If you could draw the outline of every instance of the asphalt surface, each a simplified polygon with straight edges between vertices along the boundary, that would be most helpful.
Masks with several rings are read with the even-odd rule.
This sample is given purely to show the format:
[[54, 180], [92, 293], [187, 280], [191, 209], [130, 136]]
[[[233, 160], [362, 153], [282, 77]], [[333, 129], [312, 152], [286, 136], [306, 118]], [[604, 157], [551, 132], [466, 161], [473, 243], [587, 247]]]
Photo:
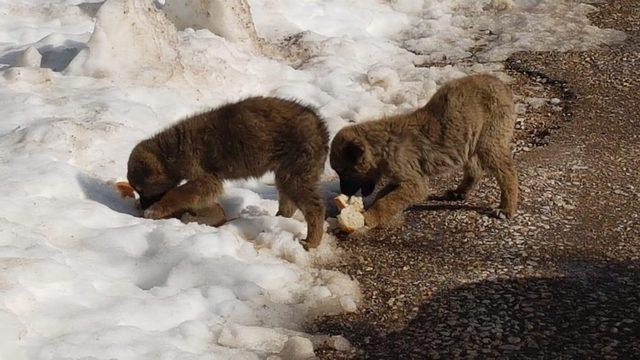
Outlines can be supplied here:
[[[499, 193], [494, 180], [486, 177], [467, 202], [447, 203], [428, 199], [405, 212], [405, 222], [398, 227], [374, 231], [365, 239], [354, 241], [344, 239], [338, 244], [345, 249], [345, 261], [336, 267], [359, 280], [364, 295], [359, 313], [324, 318], [309, 326], [309, 331], [346, 337], [353, 346], [351, 350], [317, 349], [319, 359], [369, 358], [374, 359], [477, 358], [640, 358], [640, 113], [640, 1], [620, 0], [597, 5], [603, 10], [591, 16], [597, 26], [624, 30], [629, 37], [626, 42], [579, 53], [519, 53], [505, 63], [509, 75], [516, 79], [513, 90], [520, 96], [552, 99], [523, 114], [516, 135], [516, 153], [521, 191], [519, 216], [510, 221], [492, 219], [483, 214], [487, 207], [497, 205]], [[457, 174], [434, 179], [434, 195], [456, 185]]]

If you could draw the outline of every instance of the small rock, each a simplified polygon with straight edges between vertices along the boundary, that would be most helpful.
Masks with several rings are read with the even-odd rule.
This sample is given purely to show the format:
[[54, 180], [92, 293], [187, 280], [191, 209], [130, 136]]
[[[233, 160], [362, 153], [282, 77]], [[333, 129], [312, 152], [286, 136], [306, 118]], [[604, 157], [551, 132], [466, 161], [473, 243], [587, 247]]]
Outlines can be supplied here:
[[505, 350], [512, 350], [510, 351], [520, 350], [521, 347], [518, 345], [510, 345], [506, 344], [508, 345], [502, 345], [501, 344], [500, 349]]
[[352, 298], [348, 296], [344, 296], [339, 299], [340, 304], [345, 312], [349, 313], [357, 311], [357, 305], [353, 298]]
[[330, 346], [336, 350], [345, 352], [350, 350], [352, 349], [352, 345], [351, 344], [347, 339], [340, 335], [330, 337], [329, 346]]
[[525, 101], [530, 107], [534, 109], [538, 109], [542, 107], [546, 102], [546, 99], [542, 98], [532, 97], [528, 97], [530, 98], [526, 98]]
[[507, 338], [508, 342], [512, 343], [513, 344], [517, 344], [521, 342], [521, 339], [518, 337], [511, 336]]
[[285, 359], [300, 360], [314, 358], [315, 356], [313, 345], [309, 339], [303, 337], [297, 336], [292, 336], [285, 344], [279, 356]]

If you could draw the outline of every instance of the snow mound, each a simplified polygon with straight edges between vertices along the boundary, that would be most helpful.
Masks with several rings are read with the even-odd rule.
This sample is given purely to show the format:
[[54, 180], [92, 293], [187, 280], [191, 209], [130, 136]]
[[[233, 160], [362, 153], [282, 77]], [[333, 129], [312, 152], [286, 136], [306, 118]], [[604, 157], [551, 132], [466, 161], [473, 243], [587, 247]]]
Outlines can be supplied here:
[[175, 25], [182, 30], [186, 28], [203, 29], [208, 29], [213, 33], [230, 41], [250, 45], [258, 43], [258, 37], [252, 20], [250, 7], [245, 0], [169, 0], [164, 3], [163, 10]]
[[144, 76], [158, 82], [164, 82], [171, 78], [174, 66], [178, 63], [177, 43], [178, 39], [175, 29], [163, 14], [150, 4], [142, 1], [118, 0], [107, 0], [98, 10], [94, 29], [85, 49], [81, 50], [66, 69], [66, 74], [83, 74], [95, 77], [114, 77], [118, 75], [126, 77], [136, 77], [142, 68]]

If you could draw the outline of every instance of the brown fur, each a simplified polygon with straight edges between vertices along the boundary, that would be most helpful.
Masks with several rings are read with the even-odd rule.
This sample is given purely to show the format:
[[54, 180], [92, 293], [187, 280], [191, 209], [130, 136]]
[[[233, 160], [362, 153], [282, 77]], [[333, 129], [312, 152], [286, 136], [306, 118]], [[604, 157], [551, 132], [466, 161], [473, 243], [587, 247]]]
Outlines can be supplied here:
[[365, 221], [368, 228], [387, 223], [409, 205], [425, 198], [428, 191], [428, 177], [458, 167], [464, 167], [464, 178], [456, 189], [448, 191], [446, 195], [448, 199], [464, 199], [486, 170], [494, 175], [501, 190], [501, 201], [495, 215], [511, 217], [516, 214], [518, 190], [517, 173], [511, 156], [510, 147], [515, 118], [514, 105], [510, 89], [498, 79], [489, 75], [474, 75], [451, 81], [443, 85], [425, 106], [411, 113], [363, 123], [343, 128], [335, 137], [331, 146], [330, 163], [340, 177], [341, 191], [349, 196], [361, 189], [364, 196], [372, 192], [380, 178], [385, 178], [388, 183], [377, 195], [376, 201], [365, 211]]
[[[222, 180], [258, 177], [269, 171], [274, 171], [279, 195], [279, 215], [291, 217], [297, 207], [301, 210], [308, 224], [307, 242], [309, 247], [316, 247], [321, 241], [323, 230], [324, 206], [317, 189], [328, 151], [328, 134], [324, 123], [313, 110], [295, 102], [276, 98], [255, 97], [221, 107], [183, 120], [149, 139], [142, 141], [133, 150], [128, 161], [128, 181], [141, 196], [141, 204], [145, 209], [145, 217], [156, 219], [179, 216], [187, 210], [193, 212], [211, 205], [222, 191]], [[178, 186], [183, 179], [188, 181]]]

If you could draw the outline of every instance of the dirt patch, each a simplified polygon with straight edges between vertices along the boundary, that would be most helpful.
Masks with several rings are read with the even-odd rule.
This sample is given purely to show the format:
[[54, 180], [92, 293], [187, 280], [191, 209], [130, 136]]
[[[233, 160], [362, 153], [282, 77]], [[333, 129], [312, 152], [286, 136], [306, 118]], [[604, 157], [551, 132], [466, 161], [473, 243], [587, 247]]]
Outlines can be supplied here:
[[[321, 359], [368, 358], [372, 359], [477, 357], [552, 358], [621, 358], [640, 353], [640, 174], [637, 168], [640, 155], [640, 77], [640, 4], [634, 0], [606, 2], [592, 18], [597, 25], [626, 31], [630, 37], [625, 43], [579, 53], [518, 53], [505, 64], [509, 75], [515, 79], [514, 90], [525, 101], [539, 106], [522, 114], [524, 128], [516, 131], [521, 198], [520, 215], [508, 223], [483, 216], [482, 209], [497, 202], [499, 194], [494, 180], [486, 178], [468, 202], [451, 203], [426, 201], [406, 211], [404, 223], [397, 228], [373, 231], [366, 240], [340, 242], [348, 255], [338, 269], [360, 280], [364, 300], [359, 313], [321, 319], [308, 330], [344, 336], [355, 346], [351, 353], [320, 349], [317, 353]], [[457, 175], [434, 178], [432, 186], [436, 194], [456, 185]]]

